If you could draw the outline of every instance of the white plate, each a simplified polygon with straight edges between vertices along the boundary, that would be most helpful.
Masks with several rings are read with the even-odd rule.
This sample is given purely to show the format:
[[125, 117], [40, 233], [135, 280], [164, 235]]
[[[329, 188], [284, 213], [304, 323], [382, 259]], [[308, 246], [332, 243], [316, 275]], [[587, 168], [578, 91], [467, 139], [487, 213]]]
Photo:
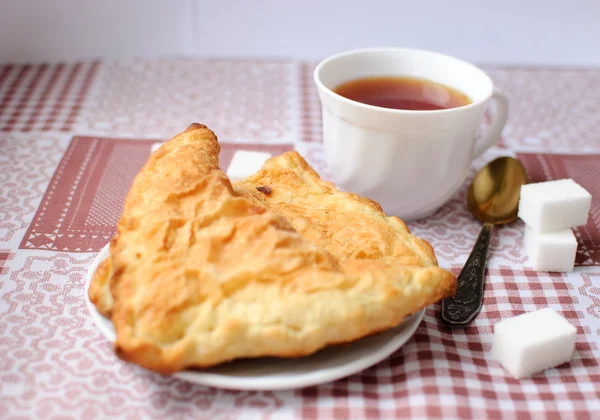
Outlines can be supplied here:
[[[327, 348], [311, 356], [293, 359], [284, 359], [268, 358], [236, 361], [208, 369], [183, 371], [173, 375], [178, 378], [198, 384], [223, 388], [241, 390], [278, 390], [299, 388], [326, 383], [349, 376], [379, 363], [400, 348], [414, 333], [423, 318], [424, 309], [406, 318], [398, 327], [376, 335], [364, 338], [348, 345]], [[86, 302], [94, 322], [106, 338], [114, 343], [116, 335], [111, 321], [100, 314], [87, 297]], [[91, 278], [97, 267], [109, 254], [109, 245], [106, 245], [89, 267], [86, 280], [86, 296]]]

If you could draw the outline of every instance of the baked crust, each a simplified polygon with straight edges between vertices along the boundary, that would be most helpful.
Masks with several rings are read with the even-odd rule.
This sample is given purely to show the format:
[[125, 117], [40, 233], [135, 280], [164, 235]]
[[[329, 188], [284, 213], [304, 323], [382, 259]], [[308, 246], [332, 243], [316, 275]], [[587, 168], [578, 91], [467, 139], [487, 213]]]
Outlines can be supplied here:
[[387, 217], [378, 203], [372, 200], [350, 193], [341, 192], [330, 182], [323, 181], [312, 167], [295, 150], [270, 159], [266, 162], [261, 170], [247, 178], [234, 184], [235, 191], [253, 201], [267, 206], [272, 211], [284, 217], [306, 239], [317, 244], [341, 259], [382, 259], [392, 264], [398, 264], [424, 266], [436, 265], [437, 261], [431, 245], [426, 241], [411, 234], [405, 223], [397, 217]]
[[354, 195], [337, 191], [331, 183], [324, 182], [297, 153], [291, 152], [269, 160], [259, 172], [233, 187], [218, 165], [219, 145], [216, 136], [205, 126], [193, 123], [186, 131], [174, 137], [153, 154], [135, 179], [128, 195], [115, 237], [110, 243], [110, 258], [95, 272], [89, 292], [90, 298], [100, 312], [111, 317], [117, 334], [115, 348], [119, 357], [155, 371], [167, 373], [195, 367], [207, 367], [239, 358], [270, 356], [293, 357], [308, 355], [328, 345], [349, 342], [399, 324], [408, 315], [455, 292], [456, 280], [451, 273], [438, 267], [431, 246], [424, 240], [414, 237], [399, 218], [385, 216], [377, 203]]

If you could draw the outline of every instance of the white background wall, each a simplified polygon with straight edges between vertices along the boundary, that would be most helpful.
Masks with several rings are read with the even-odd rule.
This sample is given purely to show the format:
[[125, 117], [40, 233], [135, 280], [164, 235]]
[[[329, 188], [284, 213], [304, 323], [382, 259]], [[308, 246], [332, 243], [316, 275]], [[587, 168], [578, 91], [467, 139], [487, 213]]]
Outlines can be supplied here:
[[517, 63], [600, 66], [600, 0], [496, 0], [492, 1], [476, 0], [306, 0], [302, 1], [276, 0], [98, 0], [0, 0], [0, 62], [50, 61], [84, 59], [98, 57], [119, 58], [185, 55], [212, 56], [267, 56], [317, 59], [340, 50], [369, 46], [410, 46], [436, 50], [481, 63]]

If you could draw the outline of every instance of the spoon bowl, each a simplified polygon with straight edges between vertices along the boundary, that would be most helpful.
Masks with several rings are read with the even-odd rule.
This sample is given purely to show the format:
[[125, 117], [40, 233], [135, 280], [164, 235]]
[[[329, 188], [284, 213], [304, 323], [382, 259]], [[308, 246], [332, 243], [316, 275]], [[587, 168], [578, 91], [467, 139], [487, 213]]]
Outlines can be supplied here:
[[467, 192], [467, 205], [470, 212], [480, 221], [497, 225], [506, 224], [516, 220], [520, 195], [520, 187], [528, 181], [526, 170], [519, 160], [510, 157], [501, 157], [492, 161], [478, 172], [474, 178]]
[[450, 326], [465, 326], [474, 320], [481, 309], [483, 300], [484, 282], [485, 269], [490, 241], [494, 225], [502, 225], [514, 221], [517, 217], [521, 186], [528, 182], [528, 177], [525, 169], [519, 161], [511, 157], [500, 157], [489, 163], [476, 174], [467, 192], [467, 207], [474, 217], [484, 223], [471, 253], [458, 277], [458, 285], [455, 297], [449, 298], [442, 301], [442, 319]]

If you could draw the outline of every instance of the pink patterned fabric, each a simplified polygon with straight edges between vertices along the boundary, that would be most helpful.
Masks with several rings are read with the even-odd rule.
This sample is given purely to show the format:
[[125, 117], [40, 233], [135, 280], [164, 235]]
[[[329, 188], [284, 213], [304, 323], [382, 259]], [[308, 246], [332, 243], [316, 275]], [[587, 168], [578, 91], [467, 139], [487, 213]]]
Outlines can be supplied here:
[[[589, 223], [576, 231], [579, 242], [576, 272], [565, 274], [533, 272], [522, 247], [523, 223], [519, 222], [497, 229], [492, 239], [483, 311], [470, 327], [449, 330], [439, 322], [439, 305], [429, 307], [414, 337], [391, 357], [363, 372], [329, 384], [287, 392], [235, 392], [193, 385], [121, 362], [94, 325], [85, 306], [85, 273], [96, 253], [111, 237], [130, 183], [149, 155], [151, 145], [184, 129], [191, 122], [203, 122], [215, 130], [222, 143], [221, 165], [226, 168], [235, 149], [265, 150], [277, 154], [295, 147], [325, 178], [329, 178], [321, 145], [320, 107], [312, 79], [313, 63], [247, 60], [175, 60], [11, 66], [0, 68], [0, 418], [259, 418], [270, 419], [309, 418], [371, 419], [422, 418], [540, 418], [591, 419], [600, 417], [600, 279], [599, 235], [600, 97], [587, 93], [600, 83], [599, 69], [485, 68], [510, 99], [511, 115], [501, 145], [474, 162], [474, 169], [497, 156], [516, 155], [523, 161], [533, 181], [571, 177], [590, 191], [594, 198]], [[576, 352], [571, 362], [521, 381], [511, 378], [490, 356], [493, 326], [499, 319], [548, 306], [554, 308], [577, 327]], [[460, 272], [481, 226], [464, 207], [468, 179], [462, 189], [430, 218], [409, 223], [410, 229], [433, 244], [441, 266]]]

